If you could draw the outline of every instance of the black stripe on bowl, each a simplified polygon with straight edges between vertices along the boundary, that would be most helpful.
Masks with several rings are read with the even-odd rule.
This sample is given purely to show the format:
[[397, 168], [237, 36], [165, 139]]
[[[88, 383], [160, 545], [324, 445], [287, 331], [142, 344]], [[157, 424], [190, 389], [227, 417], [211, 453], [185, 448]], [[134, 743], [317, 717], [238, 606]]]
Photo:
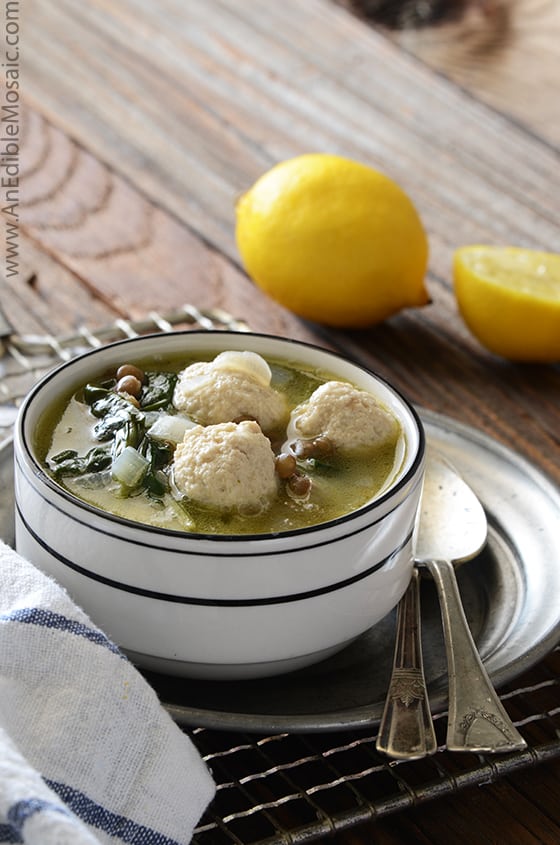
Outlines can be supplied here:
[[177, 595], [159, 592], [125, 584], [90, 571], [70, 560], [51, 547], [34, 532], [17, 508], [17, 515], [22, 525], [35, 542], [54, 558], [67, 567], [90, 579], [122, 591], [149, 598], [153, 598], [174, 603], [219, 607], [240, 607], [259, 606], [288, 603], [315, 597], [342, 589], [366, 578], [389, 564], [393, 559], [410, 541], [412, 537], [412, 531], [402, 543], [387, 556], [362, 572], [341, 581], [315, 589], [292, 594], [263, 598], [231, 599], [216, 599]]
[[[363, 532], [387, 518], [408, 500], [422, 479], [418, 479], [405, 498], [397, 502], [393, 508], [360, 528], [336, 537], [291, 548], [258, 551], [222, 552], [217, 549], [189, 551], [159, 545], [140, 540], [122, 537], [122, 533], [111, 531], [97, 527], [93, 528], [87, 520], [76, 517], [44, 495], [33, 483], [37, 476], [28, 477], [26, 469], [16, 456], [17, 466], [38, 497], [48, 505], [71, 521], [104, 535], [125, 543], [158, 551], [171, 551], [177, 554], [191, 556], [235, 558], [244, 557], [265, 557], [304, 551], [339, 542]], [[111, 525], [115, 522], [129, 526], [142, 532], [153, 533], [156, 538], [167, 535], [173, 538], [183, 537], [187, 539], [229, 542], [233, 540], [243, 540], [247, 542], [261, 539], [266, 540], [282, 540], [286, 537], [308, 533], [308, 529], [281, 532], [277, 534], [219, 535], [208, 535], [161, 529], [118, 517], [94, 507], [72, 495], [68, 494], [62, 498], [86, 513], [90, 513], [107, 520]], [[309, 528], [330, 528], [336, 521], [325, 522]], [[66, 493], [65, 489], [56, 485], [54, 491]], [[38, 477], [43, 481], [49, 478], [42, 472]], [[355, 515], [362, 512], [354, 511]]]

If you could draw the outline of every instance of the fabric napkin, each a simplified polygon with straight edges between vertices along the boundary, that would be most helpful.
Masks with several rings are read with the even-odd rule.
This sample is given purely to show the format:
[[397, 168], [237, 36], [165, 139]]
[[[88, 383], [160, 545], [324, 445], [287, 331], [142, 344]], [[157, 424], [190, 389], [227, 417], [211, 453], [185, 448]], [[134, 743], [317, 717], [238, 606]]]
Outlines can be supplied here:
[[186, 845], [215, 792], [213, 779], [190, 738], [180, 730], [160, 704], [155, 693], [130, 662], [75, 604], [61, 587], [0, 541], [0, 842], [52, 845], [98, 845], [104, 843], [135, 845]]

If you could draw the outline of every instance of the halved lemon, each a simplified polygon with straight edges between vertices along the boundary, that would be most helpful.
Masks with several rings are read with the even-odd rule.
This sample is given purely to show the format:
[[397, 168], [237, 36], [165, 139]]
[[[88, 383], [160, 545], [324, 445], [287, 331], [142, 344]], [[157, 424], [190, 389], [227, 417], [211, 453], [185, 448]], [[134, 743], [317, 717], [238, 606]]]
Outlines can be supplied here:
[[454, 288], [459, 311], [474, 336], [490, 351], [509, 360], [524, 362], [560, 362], [560, 255], [521, 248], [472, 245], [460, 248], [454, 253], [453, 270]]

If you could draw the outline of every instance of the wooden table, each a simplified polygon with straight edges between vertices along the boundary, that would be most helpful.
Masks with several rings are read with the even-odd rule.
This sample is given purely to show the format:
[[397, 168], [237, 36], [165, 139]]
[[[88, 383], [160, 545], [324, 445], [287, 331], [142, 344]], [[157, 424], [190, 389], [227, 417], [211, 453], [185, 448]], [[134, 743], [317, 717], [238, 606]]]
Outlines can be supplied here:
[[[469, 8], [463, 21], [415, 31], [381, 31], [330, 0], [268, 2], [264, 0], [159, 0], [28, 1], [6, 5], [13, 74], [23, 84], [11, 106], [18, 133], [19, 195], [3, 196], [4, 218], [18, 226], [0, 283], [1, 306], [18, 332], [63, 332], [192, 303], [201, 308], [220, 308], [247, 321], [251, 328], [336, 347], [389, 378], [418, 405], [468, 423], [513, 447], [560, 484], [560, 366], [514, 365], [492, 356], [477, 344], [458, 316], [450, 280], [451, 253], [460, 245], [481, 242], [560, 250], [560, 141], [559, 6], [552, 0], [519, 0], [484, 17], [480, 7]], [[335, 152], [368, 162], [393, 176], [415, 200], [430, 237], [429, 307], [402, 313], [370, 331], [335, 331], [303, 322], [265, 298], [244, 275], [234, 241], [234, 198], [276, 161], [310, 150]], [[560, 842], [560, 761], [553, 749], [545, 760], [504, 777], [334, 834], [332, 841], [350, 843], [548, 843]], [[522, 729], [529, 742], [539, 742], [541, 728], [529, 719]]]

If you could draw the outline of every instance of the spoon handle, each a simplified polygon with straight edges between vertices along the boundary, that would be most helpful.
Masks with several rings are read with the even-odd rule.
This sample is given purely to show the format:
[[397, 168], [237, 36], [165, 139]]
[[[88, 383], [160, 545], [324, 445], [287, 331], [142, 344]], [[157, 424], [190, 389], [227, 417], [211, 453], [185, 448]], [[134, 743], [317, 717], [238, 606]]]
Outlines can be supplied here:
[[392, 675], [376, 743], [377, 750], [397, 759], [417, 759], [435, 753], [437, 746], [425, 682], [421, 646], [419, 576], [418, 570], [414, 568], [410, 583], [398, 606], [397, 615], [397, 632]]
[[526, 748], [526, 743], [511, 721], [492, 685], [478, 653], [467, 622], [461, 600], [453, 564], [445, 560], [426, 560], [422, 563], [427, 567], [436, 585], [440, 604], [447, 656], [449, 685], [449, 706], [447, 740], [447, 749], [453, 751], [496, 752], [509, 752]]

